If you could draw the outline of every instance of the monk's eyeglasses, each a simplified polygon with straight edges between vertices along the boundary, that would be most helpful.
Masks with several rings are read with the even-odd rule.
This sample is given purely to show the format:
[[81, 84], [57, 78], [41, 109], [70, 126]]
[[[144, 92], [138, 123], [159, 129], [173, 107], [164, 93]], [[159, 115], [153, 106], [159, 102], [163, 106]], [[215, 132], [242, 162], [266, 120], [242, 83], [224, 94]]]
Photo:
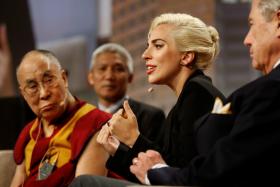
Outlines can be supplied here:
[[30, 97], [38, 95], [41, 89], [49, 89], [54, 87], [58, 85], [57, 77], [53, 75], [47, 75], [42, 78], [42, 81], [38, 82], [34, 80], [32, 80], [28, 81], [26, 85], [23, 87], [23, 91], [29, 95]]

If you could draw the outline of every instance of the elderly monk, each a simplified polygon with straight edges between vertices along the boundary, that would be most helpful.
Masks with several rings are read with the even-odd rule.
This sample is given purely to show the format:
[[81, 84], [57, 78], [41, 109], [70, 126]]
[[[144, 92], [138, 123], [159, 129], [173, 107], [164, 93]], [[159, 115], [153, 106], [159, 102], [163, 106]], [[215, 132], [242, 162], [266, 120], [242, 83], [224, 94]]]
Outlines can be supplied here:
[[75, 176], [83, 174], [106, 175], [107, 173], [105, 166], [108, 156], [104, 149], [96, 141], [97, 132], [101, 127], [111, 116], [108, 114], [99, 110], [94, 106], [89, 104], [74, 97], [70, 92], [68, 88], [68, 82], [66, 72], [62, 68], [57, 58], [51, 52], [44, 50], [34, 50], [27, 53], [23, 58], [17, 69], [17, 76], [20, 92], [37, 117], [24, 127], [17, 141], [14, 150], [14, 157], [17, 164], [16, 171], [11, 186], [26, 186], [30, 187], [35, 186], [64, 187], [68, 186]]

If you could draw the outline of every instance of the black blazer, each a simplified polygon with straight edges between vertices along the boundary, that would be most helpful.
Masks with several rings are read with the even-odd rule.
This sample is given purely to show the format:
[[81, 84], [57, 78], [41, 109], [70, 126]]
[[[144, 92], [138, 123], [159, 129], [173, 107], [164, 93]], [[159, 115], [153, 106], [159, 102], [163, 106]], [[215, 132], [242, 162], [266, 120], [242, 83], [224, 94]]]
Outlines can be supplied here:
[[190, 166], [181, 169], [169, 167], [158, 169], [153, 169], [148, 171], [148, 177], [152, 184], [177, 185], [225, 186], [269, 186], [269, 184], [280, 184], [279, 179], [280, 175], [278, 171], [280, 167], [280, 98], [280, 65], [268, 74], [248, 84], [234, 92], [226, 101], [231, 103], [231, 108], [232, 114], [228, 115], [214, 115], [210, 114], [204, 122], [208, 125], [217, 125], [222, 124], [232, 126], [232, 128], [228, 134], [217, 141], [212, 149], [209, 150], [207, 154], [203, 154], [196, 157], [191, 161]]
[[[129, 98], [128, 100], [129, 104], [137, 119], [138, 124], [140, 133], [147, 137], [153, 141], [158, 141], [162, 135], [161, 135], [164, 126], [162, 125], [165, 120], [165, 116], [164, 112], [160, 109], [158, 108]], [[121, 143], [114, 157], [110, 157], [107, 162], [106, 164], [108, 169], [112, 171], [116, 172], [114, 168], [119, 166], [122, 167], [122, 163], [127, 161], [126, 160], [126, 156], [128, 155], [127, 151], [130, 149], [126, 145]]]
[[137, 118], [137, 120], [139, 128], [140, 133], [144, 135], [150, 139], [154, 141], [158, 139], [160, 135], [161, 129], [163, 128], [162, 124], [165, 120], [165, 116], [164, 112], [160, 109], [156, 107], [143, 103], [137, 101], [129, 98], [128, 101], [131, 108]]
[[[159, 132], [160, 132], [162, 128], [162, 124], [165, 119], [165, 116], [164, 111], [154, 106], [146, 104], [142, 102], [137, 101], [129, 97], [128, 101], [131, 108], [137, 118], [138, 121], [139, 131], [152, 140], [155, 140], [159, 138]], [[93, 103], [97, 106], [98, 105], [96, 101], [91, 102]], [[122, 104], [115, 112], [119, 109], [123, 107]], [[150, 128], [152, 124], [153, 128]]]
[[[195, 121], [204, 114], [211, 111], [215, 97], [220, 96], [223, 100], [223, 95], [212, 85], [210, 79], [204, 75], [201, 71], [196, 71], [186, 82], [182, 91], [175, 105], [170, 112], [164, 124], [163, 123], [164, 130], [161, 134], [161, 138], [157, 141], [152, 141], [141, 133], [132, 149], [129, 149], [127, 146], [121, 145], [114, 156], [110, 158], [107, 163], [107, 167], [115, 172], [132, 181], [137, 181], [134, 175], [130, 173], [129, 168], [132, 162], [132, 159], [137, 156], [138, 153], [150, 149], [155, 149], [161, 152], [169, 165], [181, 167], [187, 165], [192, 158], [196, 155], [195, 143], [193, 137], [194, 129], [193, 131]], [[199, 76], [204, 81], [197, 80]], [[205, 80], [207, 86], [204, 85]]]

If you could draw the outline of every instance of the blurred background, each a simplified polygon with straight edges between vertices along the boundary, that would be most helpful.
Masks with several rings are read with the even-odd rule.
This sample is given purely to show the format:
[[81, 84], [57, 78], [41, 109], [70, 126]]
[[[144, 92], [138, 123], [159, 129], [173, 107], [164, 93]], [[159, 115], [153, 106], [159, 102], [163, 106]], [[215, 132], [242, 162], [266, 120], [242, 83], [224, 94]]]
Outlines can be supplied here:
[[11, 69], [12, 84], [13, 92], [5, 95], [5, 88], [0, 88], [0, 117], [2, 121], [0, 125], [0, 149], [11, 148], [21, 128], [31, 118], [32, 114], [25, 115], [26, 104], [19, 97], [15, 75], [15, 70], [22, 56], [28, 51], [35, 48], [42, 48], [51, 50], [57, 55], [63, 66], [69, 71], [70, 90], [77, 96], [90, 102], [95, 96], [87, 83], [87, 71], [92, 51], [98, 46], [106, 42], [116, 42], [121, 44], [129, 50], [134, 58], [135, 72], [134, 80], [130, 86], [128, 94], [135, 99], [160, 107], [167, 113], [175, 102], [175, 96], [166, 86], [153, 86], [154, 90], [151, 94], [147, 91], [150, 86], [147, 81], [144, 63], [141, 57], [146, 45], [148, 29], [152, 19], [159, 14], [169, 12], [176, 12], [187, 13], [200, 18], [208, 24], [216, 27], [220, 34], [221, 52], [217, 60], [207, 73], [211, 76], [215, 85], [227, 96], [234, 90], [259, 76], [259, 73], [252, 69], [247, 48], [243, 46], [243, 41], [248, 29], [249, 0], [78, 0], [1, 0], [0, 13], [0, 24], [6, 24], [9, 42], [13, 58]]

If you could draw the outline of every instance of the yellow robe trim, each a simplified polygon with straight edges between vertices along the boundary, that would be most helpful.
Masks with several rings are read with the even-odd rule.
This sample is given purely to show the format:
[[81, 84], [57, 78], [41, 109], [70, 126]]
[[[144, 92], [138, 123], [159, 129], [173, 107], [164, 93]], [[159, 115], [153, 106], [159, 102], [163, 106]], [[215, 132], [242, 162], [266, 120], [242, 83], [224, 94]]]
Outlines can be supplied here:
[[[51, 139], [49, 144], [49, 148], [45, 154], [46, 156], [46, 154], [50, 155], [50, 162], [55, 164], [57, 168], [61, 167], [69, 161], [71, 157], [71, 150], [70, 137], [75, 126], [77, 121], [83, 116], [95, 108], [97, 108], [95, 106], [88, 104], [86, 104], [78, 110], [73, 117], [69, 120], [67, 124], [62, 127], [56, 135], [52, 138]], [[30, 136], [31, 138], [25, 149], [25, 166], [27, 175], [31, 174], [30, 173], [30, 168], [32, 153], [35, 146], [37, 142], [37, 140], [32, 137], [32, 133], [40, 124], [40, 120], [37, 118], [33, 124], [30, 130]]]

